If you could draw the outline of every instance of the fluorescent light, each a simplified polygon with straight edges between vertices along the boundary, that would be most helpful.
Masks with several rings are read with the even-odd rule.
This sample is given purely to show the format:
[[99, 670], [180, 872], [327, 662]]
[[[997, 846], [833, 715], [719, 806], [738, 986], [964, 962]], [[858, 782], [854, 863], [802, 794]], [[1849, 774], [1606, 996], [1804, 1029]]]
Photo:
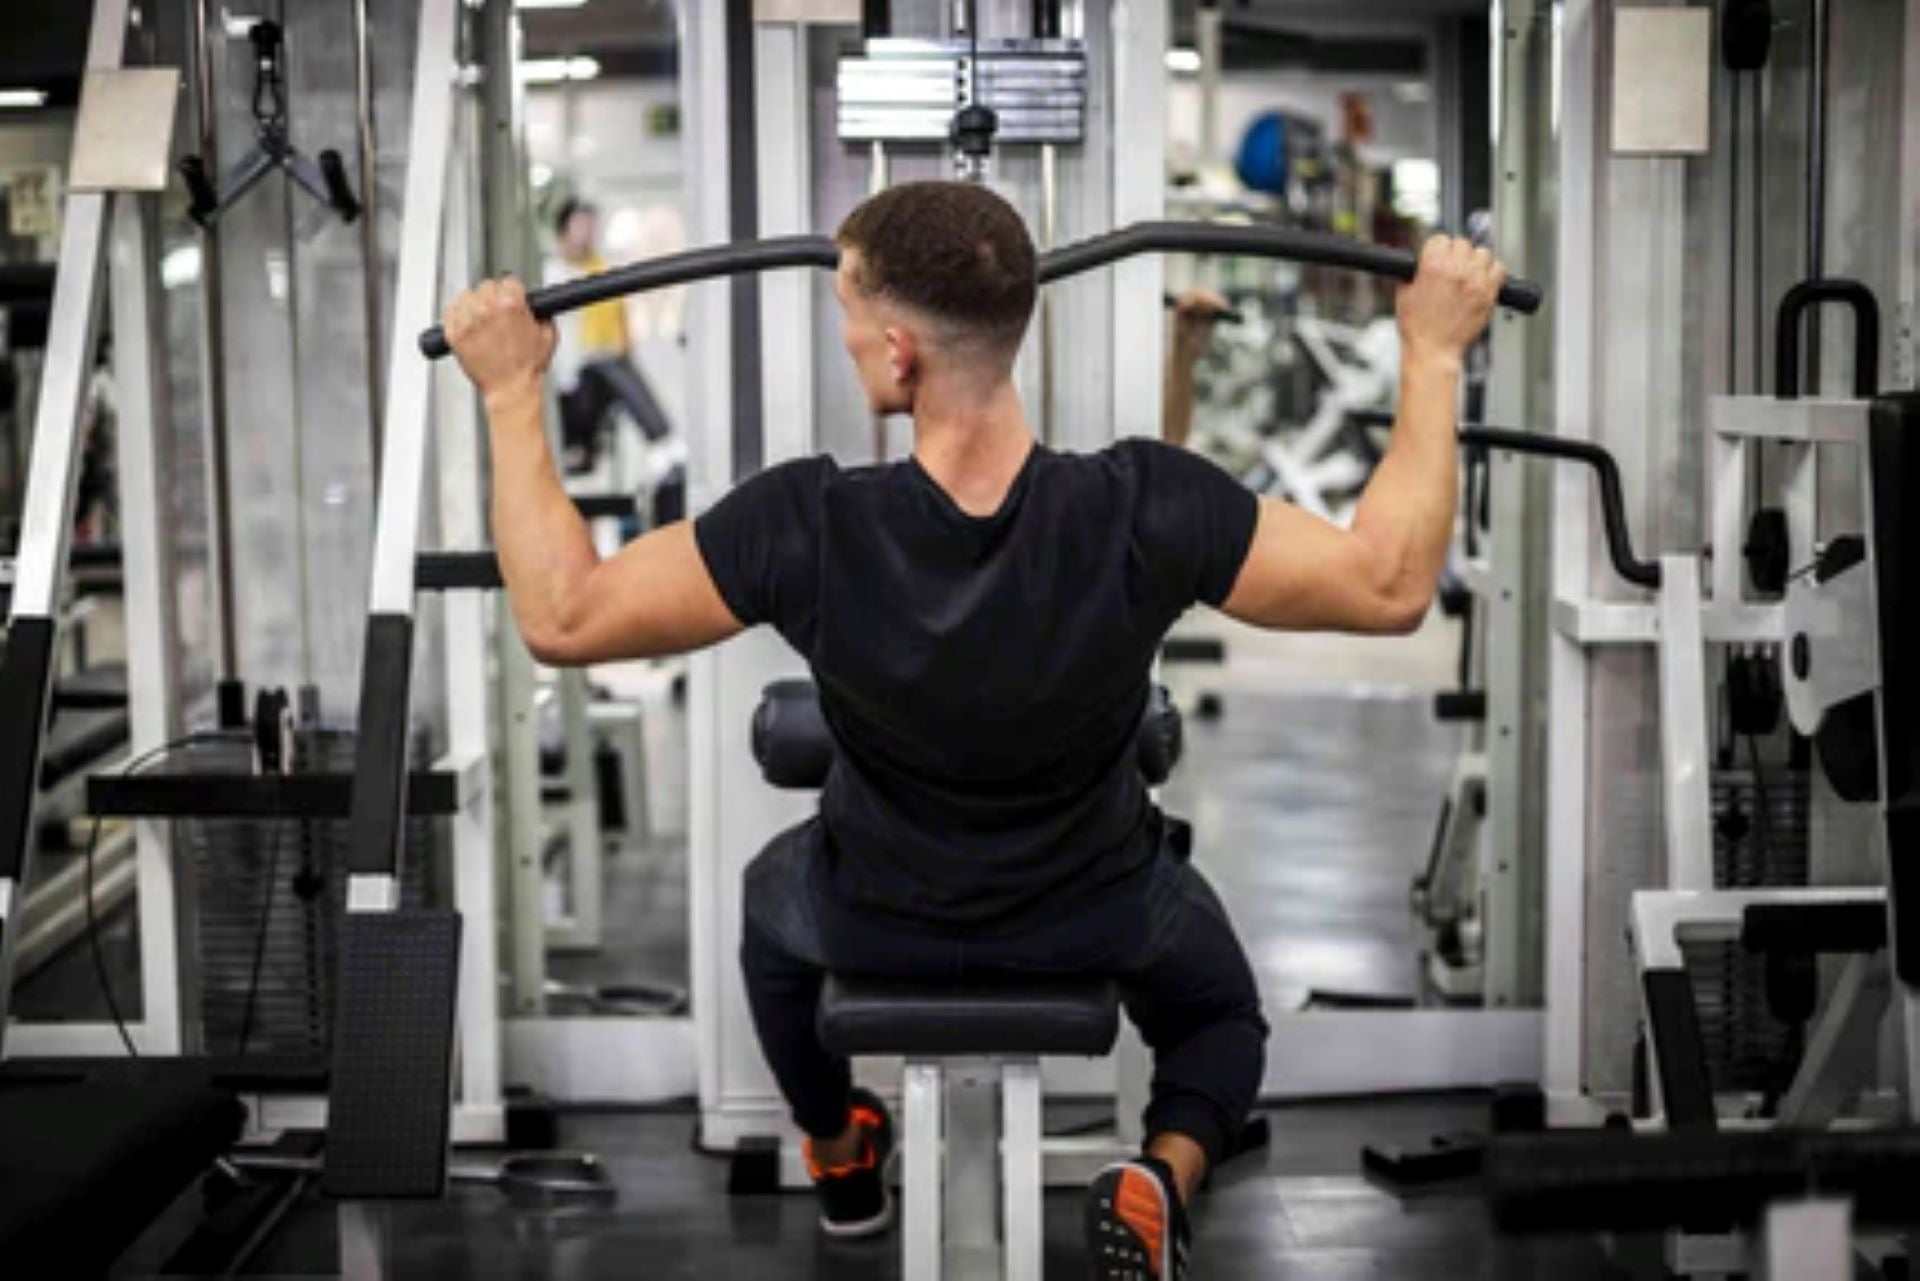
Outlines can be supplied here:
[[544, 188], [552, 182], [554, 175], [551, 167], [536, 163], [530, 166], [530, 180], [532, 185], [537, 188]]
[[586, 0], [515, 0], [515, 8], [522, 10], [551, 10], [579, 8], [585, 6]]
[[1168, 71], [1177, 74], [1198, 74], [1202, 68], [1202, 59], [1199, 51], [1189, 48], [1170, 48], [1165, 55], [1165, 66]]
[[37, 108], [43, 106], [48, 99], [47, 91], [37, 89], [9, 88], [0, 90], [0, 108]]
[[592, 57], [577, 56], [565, 58], [523, 60], [519, 65], [518, 74], [523, 84], [549, 84], [592, 80], [600, 74], [600, 63]]

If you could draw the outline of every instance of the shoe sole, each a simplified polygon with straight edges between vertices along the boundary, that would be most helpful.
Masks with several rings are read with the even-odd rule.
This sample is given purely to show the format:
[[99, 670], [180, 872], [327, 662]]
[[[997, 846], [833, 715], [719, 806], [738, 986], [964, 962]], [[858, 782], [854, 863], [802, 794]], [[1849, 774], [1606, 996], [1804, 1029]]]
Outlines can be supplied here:
[[897, 1210], [896, 1200], [891, 1189], [892, 1175], [900, 1153], [897, 1148], [890, 1152], [881, 1169], [881, 1184], [883, 1196], [883, 1207], [880, 1213], [872, 1218], [851, 1223], [836, 1223], [823, 1216], [819, 1219], [820, 1230], [826, 1235], [837, 1240], [852, 1240], [881, 1235], [892, 1226]]
[[[1145, 1169], [1128, 1161], [1102, 1169], [1089, 1187], [1085, 1224], [1087, 1245], [1094, 1281], [1172, 1281], [1172, 1210], [1160, 1181]], [[1148, 1208], [1158, 1210], [1160, 1227], [1159, 1266], [1155, 1268], [1152, 1245], [1125, 1219], [1129, 1201], [1137, 1210], [1140, 1197], [1149, 1199]]]

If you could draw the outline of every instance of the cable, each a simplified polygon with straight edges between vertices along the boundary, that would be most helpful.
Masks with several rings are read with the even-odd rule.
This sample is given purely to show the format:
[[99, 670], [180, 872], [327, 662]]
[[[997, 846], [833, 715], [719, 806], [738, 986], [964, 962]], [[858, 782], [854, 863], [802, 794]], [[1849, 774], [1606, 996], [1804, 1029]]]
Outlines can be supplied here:
[[279, 823], [269, 820], [269, 854], [264, 893], [260, 911], [260, 921], [256, 936], [245, 1005], [235, 1058], [245, 1060], [262, 972], [265, 948], [270, 929], [281, 847]]
[[965, 105], [971, 105], [978, 101], [979, 51], [977, 8], [977, 0], [967, 0], [967, 23], [970, 46], [969, 63]]
[[[119, 1036], [131, 1059], [140, 1057], [114, 993], [107, 972], [101, 943], [95, 898], [95, 855], [104, 815], [94, 814], [92, 818], [90, 833], [84, 856], [84, 900], [89, 948], [97, 982]], [[130, 777], [154, 760], [172, 751], [206, 741], [223, 739], [224, 735], [202, 731], [158, 746], [136, 758], [121, 770], [121, 777]]]

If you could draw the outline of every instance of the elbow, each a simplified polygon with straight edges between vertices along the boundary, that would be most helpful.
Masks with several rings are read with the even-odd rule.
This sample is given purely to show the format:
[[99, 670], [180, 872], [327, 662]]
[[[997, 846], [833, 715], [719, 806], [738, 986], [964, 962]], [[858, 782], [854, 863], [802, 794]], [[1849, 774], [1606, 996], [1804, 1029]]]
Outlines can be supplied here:
[[1435, 595], [1433, 586], [1428, 584], [1420, 588], [1391, 592], [1383, 595], [1379, 603], [1373, 631], [1378, 635], [1405, 636], [1412, 634], [1420, 629], [1432, 607]]
[[1432, 595], [1430, 591], [1416, 601], [1395, 603], [1389, 606], [1381, 628], [1384, 635], [1407, 636], [1417, 632], [1423, 624], [1431, 607]]
[[523, 643], [535, 661], [545, 666], [559, 668], [583, 665], [585, 660], [577, 640], [563, 627], [552, 624], [534, 624], [522, 619], [518, 629]]

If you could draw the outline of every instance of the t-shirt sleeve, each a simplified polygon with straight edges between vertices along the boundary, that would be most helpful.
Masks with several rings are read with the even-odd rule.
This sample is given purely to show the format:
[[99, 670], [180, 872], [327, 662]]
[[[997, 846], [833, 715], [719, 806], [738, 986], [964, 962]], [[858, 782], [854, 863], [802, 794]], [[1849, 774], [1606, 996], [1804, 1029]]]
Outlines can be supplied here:
[[812, 617], [818, 577], [818, 543], [823, 489], [834, 465], [827, 457], [796, 460], [767, 469], [735, 487], [722, 500], [695, 518], [695, 540], [718, 592], [737, 618], [749, 626], [767, 622], [789, 637]]
[[1175, 594], [1174, 607], [1182, 609], [1197, 601], [1217, 608], [1231, 592], [1249, 551], [1258, 517], [1258, 499], [1251, 491], [1208, 459], [1159, 441], [1137, 440], [1118, 446], [1139, 473], [1136, 528], [1158, 579], [1170, 585]]

